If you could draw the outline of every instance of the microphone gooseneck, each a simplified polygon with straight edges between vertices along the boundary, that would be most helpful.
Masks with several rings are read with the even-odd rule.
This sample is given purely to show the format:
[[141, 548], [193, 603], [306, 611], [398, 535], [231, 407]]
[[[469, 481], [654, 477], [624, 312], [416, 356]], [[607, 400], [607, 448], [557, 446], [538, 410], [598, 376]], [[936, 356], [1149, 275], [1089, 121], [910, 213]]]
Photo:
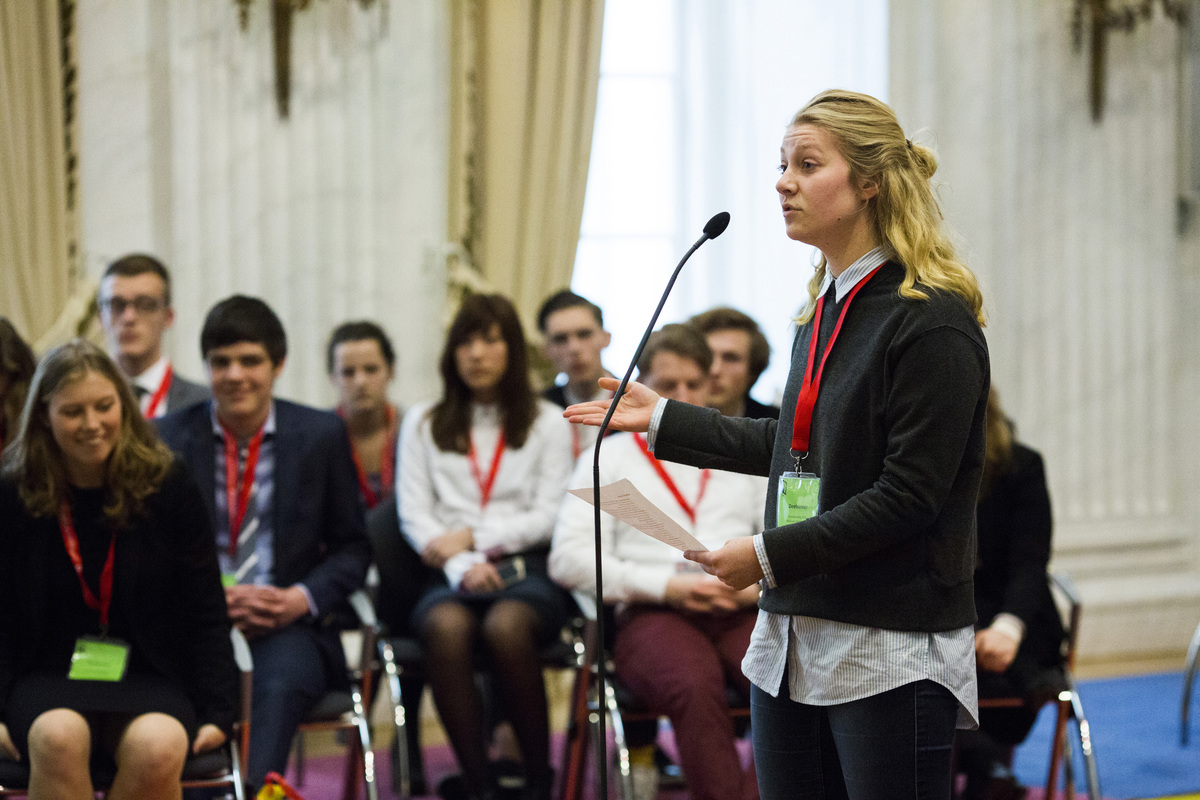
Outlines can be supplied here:
[[606, 698], [604, 652], [605, 640], [601, 534], [600, 479], [599, 464], [600, 450], [612, 417], [625, 391], [633, 371], [645, 347], [668, 297], [684, 265], [698, 248], [706, 241], [720, 236], [726, 229], [730, 221], [730, 213], [723, 211], [712, 216], [705, 225], [701, 236], [690, 248], [676, 266], [612, 400], [599, 428], [594, 449], [593, 472], [593, 493], [596, 581], [596, 614], [597, 632], [595, 648], [598, 708], [597, 717], [601, 735], [596, 736], [597, 754], [596, 760], [598, 785], [597, 798], [607, 798], [607, 738], [605, 734], [605, 710]]

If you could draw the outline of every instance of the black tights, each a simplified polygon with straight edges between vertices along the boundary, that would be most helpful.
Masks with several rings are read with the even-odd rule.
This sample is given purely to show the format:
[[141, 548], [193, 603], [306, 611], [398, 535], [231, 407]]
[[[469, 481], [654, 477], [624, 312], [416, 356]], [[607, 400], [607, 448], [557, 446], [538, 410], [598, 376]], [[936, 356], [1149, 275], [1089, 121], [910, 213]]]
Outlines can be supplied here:
[[498, 600], [480, 616], [463, 604], [452, 601], [439, 603], [428, 613], [422, 631], [427, 653], [429, 682], [442, 724], [447, 731], [469, 791], [476, 796], [490, 796], [484, 706], [474, 683], [476, 641], [483, 640], [485, 656], [520, 746], [526, 774], [527, 795], [536, 796], [550, 785], [548, 709], [538, 644], [542, 630], [534, 608], [517, 600]]

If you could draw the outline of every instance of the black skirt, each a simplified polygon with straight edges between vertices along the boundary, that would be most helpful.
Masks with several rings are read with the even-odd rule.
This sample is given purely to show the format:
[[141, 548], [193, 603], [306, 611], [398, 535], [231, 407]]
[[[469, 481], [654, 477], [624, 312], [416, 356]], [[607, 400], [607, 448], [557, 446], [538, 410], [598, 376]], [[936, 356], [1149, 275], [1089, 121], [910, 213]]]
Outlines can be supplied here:
[[[41, 714], [52, 709], [66, 708], [76, 711], [86, 718], [98, 714], [124, 715], [132, 718], [142, 714], [155, 712], [167, 714], [178, 720], [186, 730], [189, 743], [193, 741], [197, 731], [196, 715], [192, 704], [182, 689], [172, 682], [159, 676], [143, 674], [126, 675], [120, 682], [72, 680], [60, 673], [39, 672], [25, 675], [17, 679], [11, 692], [5, 719], [11, 736], [23, 759], [28, 759], [28, 732], [35, 719]], [[97, 754], [93, 747], [93, 764], [99, 755], [103, 765], [109, 754]]]

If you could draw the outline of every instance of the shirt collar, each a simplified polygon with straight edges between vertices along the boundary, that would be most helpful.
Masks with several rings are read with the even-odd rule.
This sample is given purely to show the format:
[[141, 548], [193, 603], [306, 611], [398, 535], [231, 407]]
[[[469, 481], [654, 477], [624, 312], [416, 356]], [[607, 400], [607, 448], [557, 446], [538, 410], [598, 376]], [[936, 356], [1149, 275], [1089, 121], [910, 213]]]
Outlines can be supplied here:
[[162, 382], [170, 362], [164, 355], [140, 374], [129, 378], [129, 384], [142, 388], [152, 395], [158, 390]]
[[[886, 250], [881, 246], [873, 249], [862, 256], [840, 274], [836, 280], [836, 299], [839, 304], [851, 290], [877, 267], [888, 261]], [[826, 269], [826, 275], [817, 297], [822, 296], [827, 292], [832, 276]]]
[[[272, 400], [268, 416], [263, 428], [264, 438], [271, 436], [276, 432], [276, 407], [274, 401]], [[223, 429], [217, 416], [215, 401], [210, 401], [210, 416], [213, 435], [219, 439], [223, 439]]]

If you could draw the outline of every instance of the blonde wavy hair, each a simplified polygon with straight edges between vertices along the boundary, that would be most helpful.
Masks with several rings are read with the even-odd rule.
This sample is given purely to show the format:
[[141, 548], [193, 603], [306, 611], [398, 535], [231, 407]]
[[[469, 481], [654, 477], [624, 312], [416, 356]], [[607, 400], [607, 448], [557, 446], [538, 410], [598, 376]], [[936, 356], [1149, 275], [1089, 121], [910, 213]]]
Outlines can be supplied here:
[[70, 489], [64, 457], [50, 427], [49, 406], [52, 397], [68, 385], [94, 372], [109, 380], [116, 389], [121, 404], [121, 428], [106, 470], [104, 515], [111, 522], [120, 527], [144, 509], [144, 500], [158, 490], [172, 463], [173, 456], [141, 414], [132, 390], [104, 351], [88, 341], [75, 339], [46, 353], [37, 365], [15, 437], [4, 451], [0, 474], [16, 483], [25, 508], [34, 516], [54, 516], [61, 501], [70, 499]]
[[[868, 201], [867, 213], [880, 243], [907, 271], [899, 289], [900, 296], [912, 299], [928, 299], [928, 294], [916, 284], [957, 294], [968, 304], [981, 326], [985, 323], [981, 295], [975, 275], [956, 257], [954, 247], [942, 227], [943, 217], [930, 181], [938, 166], [933, 151], [907, 139], [891, 107], [868, 95], [844, 90], [826, 90], [816, 96], [792, 118], [789, 128], [807, 124], [822, 128], [834, 138], [839, 151], [849, 164], [849, 181], [872, 180], [878, 185], [878, 194]], [[810, 320], [828, 267], [823, 254], [809, 285], [810, 300], [796, 321], [803, 323]]]

